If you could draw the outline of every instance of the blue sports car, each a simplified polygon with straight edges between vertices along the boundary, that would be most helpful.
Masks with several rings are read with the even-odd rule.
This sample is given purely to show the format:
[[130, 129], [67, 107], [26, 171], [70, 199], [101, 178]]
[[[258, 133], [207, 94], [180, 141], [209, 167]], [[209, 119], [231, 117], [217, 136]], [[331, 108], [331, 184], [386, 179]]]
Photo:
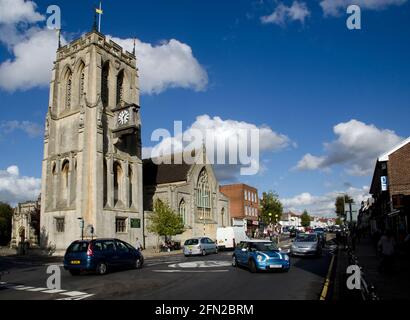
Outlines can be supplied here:
[[248, 241], [243, 241], [236, 247], [232, 257], [232, 264], [234, 267], [239, 266], [243, 266], [248, 267], [251, 272], [256, 272], [259, 270], [277, 270], [288, 271], [290, 267], [290, 263], [288, 254], [280, 251], [276, 244], [270, 241], [264, 240], [250, 240]]

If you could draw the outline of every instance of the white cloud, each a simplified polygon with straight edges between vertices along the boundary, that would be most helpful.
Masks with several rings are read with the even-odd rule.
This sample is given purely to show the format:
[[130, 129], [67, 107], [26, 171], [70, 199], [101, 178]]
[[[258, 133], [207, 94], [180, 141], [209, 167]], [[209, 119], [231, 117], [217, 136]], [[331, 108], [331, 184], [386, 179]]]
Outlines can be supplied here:
[[0, 135], [3, 133], [7, 134], [11, 133], [16, 130], [22, 130], [32, 138], [34, 138], [42, 135], [43, 131], [43, 128], [39, 124], [28, 121], [20, 121], [15, 120], [11, 121], [0, 121]]
[[360, 205], [361, 202], [368, 199], [371, 196], [368, 194], [369, 188], [368, 186], [363, 186], [362, 188], [350, 187], [345, 190], [341, 191], [335, 191], [327, 193], [323, 195], [313, 195], [308, 192], [304, 192], [293, 197], [289, 198], [284, 198], [280, 199], [284, 206], [285, 210], [288, 210], [296, 212], [301, 213], [306, 209], [311, 215], [320, 216], [330, 217], [335, 216], [335, 202], [336, 198], [342, 194], [348, 194], [354, 200], [356, 204]]
[[302, 2], [294, 1], [291, 6], [287, 6], [282, 3], [279, 4], [274, 11], [270, 15], [266, 16], [262, 16], [260, 19], [263, 24], [268, 24], [273, 23], [282, 26], [286, 25], [286, 21], [298, 21], [303, 24], [306, 18], [310, 16], [310, 12], [306, 4], [307, 3]]
[[[157, 45], [146, 43], [136, 39], [136, 53], [140, 79], [140, 88], [142, 93], [153, 94], [158, 94], [169, 88], [188, 88], [197, 91], [201, 91], [205, 89], [208, 83], [208, 74], [193, 55], [192, 50], [190, 46], [175, 39], [164, 41]], [[122, 39], [114, 37], [109, 37], [129, 52], [133, 51], [133, 39]]]
[[360, 6], [361, 9], [380, 10], [384, 9], [389, 6], [394, 5], [401, 5], [408, 1], [406, 0], [324, 0], [320, 2], [321, 6], [326, 17], [327, 16], [337, 16], [341, 14], [346, 12], [347, 7], [352, 4]]
[[[197, 117], [194, 123], [184, 131], [176, 134], [170, 137], [164, 138], [154, 147], [144, 148], [143, 153], [145, 157], [155, 157], [162, 154], [176, 153], [194, 148], [199, 149], [204, 141], [205, 145], [206, 143], [208, 156], [213, 163], [220, 163], [217, 159], [217, 148], [220, 147], [225, 158], [225, 164], [219, 164], [214, 166], [218, 176], [224, 180], [235, 179], [239, 173], [240, 167], [244, 165], [243, 161], [237, 164], [229, 163], [229, 150], [228, 146], [239, 151], [239, 147], [246, 148], [248, 165], [259, 165], [260, 154], [267, 152], [273, 152], [282, 150], [291, 145], [291, 141], [286, 135], [275, 132], [270, 127], [264, 126], [258, 126], [254, 124], [246, 122], [227, 119], [227, 121], [217, 116], [212, 118], [208, 115], [202, 115]], [[256, 142], [250, 138], [251, 132], [257, 132], [258, 144], [251, 145]]]
[[41, 187], [41, 179], [37, 178], [24, 176], [20, 176], [19, 169], [17, 166], [14, 165], [9, 167], [5, 170], [0, 170], [0, 201], [9, 203], [13, 205], [24, 201], [37, 199], [40, 193]]
[[52, 64], [55, 58], [55, 54], [57, 47], [57, 35], [55, 31], [47, 29], [40, 29], [42, 30], [31, 31], [28, 37], [14, 45], [12, 51], [15, 59], [9, 59], [3, 62], [0, 66], [0, 87], [6, 90], [13, 91], [18, 89], [25, 90], [36, 87], [40, 87], [49, 85], [51, 74]]
[[11, 24], [21, 22], [27, 22], [32, 23], [44, 20], [44, 16], [36, 12], [37, 5], [33, 1], [15, 0], [0, 0], [0, 24]]
[[371, 174], [377, 157], [381, 154], [387, 151], [401, 141], [402, 137], [398, 136], [394, 131], [386, 129], [380, 129], [371, 124], [369, 125], [353, 119], [348, 122], [338, 124], [332, 129], [338, 138], [332, 142], [323, 144], [327, 154], [320, 156], [315, 156], [308, 153], [299, 161], [295, 168], [301, 170], [329, 169], [332, 165], [346, 165], [345, 169], [348, 174], [358, 176]]

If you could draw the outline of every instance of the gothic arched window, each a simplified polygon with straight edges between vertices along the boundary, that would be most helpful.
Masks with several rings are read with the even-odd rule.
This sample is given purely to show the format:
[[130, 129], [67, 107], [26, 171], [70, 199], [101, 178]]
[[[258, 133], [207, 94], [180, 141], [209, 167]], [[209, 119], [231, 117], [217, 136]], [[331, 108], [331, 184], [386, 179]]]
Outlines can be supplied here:
[[222, 208], [221, 211], [221, 223], [222, 227], [225, 227], [224, 221], [225, 213], [225, 208]]
[[123, 183], [123, 173], [121, 165], [119, 162], [114, 162], [114, 205], [115, 205], [120, 202], [121, 203], [123, 191], [122, 193]]
[[121, 70], [118, 74], [117, 79], [116, 98], [116, 103], [117, 105], [121, 103], [123, 101], [124, 95], [124, 70]]
[[102, 69], [101, 84], [101, 96], [102, 102], [104, 106], [107, 106], [109, 101], [109, 87], [108, 83], [109, 71], [109, 62], [105, 62]]
[[65, 204], [68, 198], [69, 180], [69, 161], [67, 160], [65, 160], [62, 165], [61, 170], [61, 189], [60, 187], [61, 193], [61, 197]]
[[211, 194], [208, 179], [208, 175], [205, 169], [203, 169], [200, 174], [198, 179], [197, 188], [197, 193], [196, 202], [198, 210], [199, 218], [202, 219], [210, 219], [211, 217]]
[[107, 173], [108, 175], [107, 168], [107, 162], [105, 158], [103, 161], [103, 201], [104, 207], [107, 203]]
[[68, 109], [71, 107], [72, 99], [72, 73], [70, 69], [67, 69], [67, 71], [65, 77], [65, 108]]
[[129, 179], [129, 207], [131, 207], [133, 203], [133, 173], [132, 168], [130, 165], [128, 169]]
[[180, 202], [179, 206], [179, 210], [178, 211], [181, 218], [184, 224], [187, 224], [186, 208], [186, 204], [183, 198]]
[[85, 65], [82, 61], [81, 63], [78, 70], [79, 70], [79, 75], [78, 92], [78, 98], [79, 102], [81, 102], [81, 98], [85, 91]]

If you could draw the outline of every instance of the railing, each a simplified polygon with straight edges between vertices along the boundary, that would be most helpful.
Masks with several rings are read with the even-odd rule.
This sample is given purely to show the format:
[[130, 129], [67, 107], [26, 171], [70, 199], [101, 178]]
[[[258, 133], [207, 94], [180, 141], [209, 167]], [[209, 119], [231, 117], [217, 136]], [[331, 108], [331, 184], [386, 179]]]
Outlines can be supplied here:
[[357, 256], [356, 257], [350, 247], [347, 248], [348, 259], [350, 265], [358, 265], [361, 271], [360, 282], [361, 280], [360, 290], [361, 296], [363, 300], [368, 300], [375, 301], [380, 300], [376, 293], [375, 287], [370, 282], [366, 281], [366, 277], [362, 267], [360, 265]]

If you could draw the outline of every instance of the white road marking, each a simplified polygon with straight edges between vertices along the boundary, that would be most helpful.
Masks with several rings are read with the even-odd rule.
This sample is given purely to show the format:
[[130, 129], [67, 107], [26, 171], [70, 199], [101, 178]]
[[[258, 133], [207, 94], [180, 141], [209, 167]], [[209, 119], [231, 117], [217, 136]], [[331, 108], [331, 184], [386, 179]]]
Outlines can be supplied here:
[[59, 300], [80, 300], [91, 297], [92, 296], [94, 296], [94, 294], [85, 294], [85, 295], [70, 297], [56, 299]]
[[40, 291], [43, 293], [47, 293], [52, 294], [65, 292], [68, 290], [56, 289], [48, 289], [50, 290]]
[[169, 267], [174, 268], [203, 268], [222, 267], [226, 267], [231, 265], [231, 261], [218, 261], [209, 260], [205, 261], [196, 261], [173, 264], [168, 265]]
[[66, 295], [72, 297], [84, 295], [88, 294], [87, 293], [78, 291], [69, 291], [67, 292], [61, 293], [62, 295]]
[[94, 294], [89, 294], [85, 292], [75, 291], [69, 291], [61, 289], [51, 289], [40, 287], [36, 288], [36, 287], [22, 285], [18, 285], [12, 284], [5, 282], [0, 282], [0, 285], [2, 285], [8, 288], [13, 289], [20, 291], [35, 292], [54, 294], [59, 294], [67, 296], [69, 297], [58, 299], [56, 300], [80, 300], [96, 295]]
[[26, 291], [35, 292], [47, 290], [47, 288], [32, 288], [34, 289], [29, 289]]
[[229, 272], [229, 270], [202, 270], [204, 271], [200, 270], [152, 270], [153, 272], [166, 273], [214, 273], [225, 272]]
[[28, 286], [25, 286], [21, 287], [17, 287], [19, 288], [15, 287], [13, 288], [16, 290], [27, 290], [32, 289], [35, 287]]

